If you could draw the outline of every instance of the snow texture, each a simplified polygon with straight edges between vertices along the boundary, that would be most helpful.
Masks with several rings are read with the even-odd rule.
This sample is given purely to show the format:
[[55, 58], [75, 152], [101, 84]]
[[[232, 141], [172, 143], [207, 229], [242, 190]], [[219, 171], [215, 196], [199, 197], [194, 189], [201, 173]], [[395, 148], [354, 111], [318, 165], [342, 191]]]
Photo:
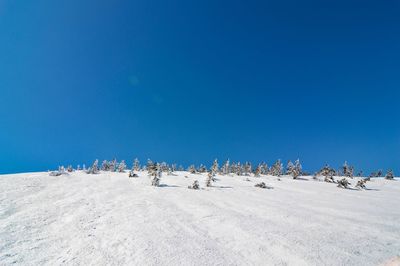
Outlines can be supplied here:
[[[129, 178], [128, 173], [106, 172], [91, 176], [79, 170], [68, 175], [51, 176], [47, 173], [32, 173], [9, 175], [0, 175], [0, 265], [203, 265], [380, 265], [384, 263], [398, 266], [400, 251], [400, 179], [389, 180], [373, 178], [366, 184], [367, 190], [355, 190], [356, 179], [348, 189], [337, 188], [337, 184], [316, 181], [309, 177], [299, 177], [297, 181], [285, 175], [278, 180], [273, 176], [247, 177], [248, 181], [239, 176], [217, 176], [217, 182], [200, 190], [186, 189], [196, 180], [204, 184], [208, 174], [191, 174], [187, 172], [175, 172], [175, 176], [163, 175], [159, 188], [152, 186], [146, 172], [138, 172], [140, 178]], [[274, 188], [270, 190], [253, 187], [261, 181]]]

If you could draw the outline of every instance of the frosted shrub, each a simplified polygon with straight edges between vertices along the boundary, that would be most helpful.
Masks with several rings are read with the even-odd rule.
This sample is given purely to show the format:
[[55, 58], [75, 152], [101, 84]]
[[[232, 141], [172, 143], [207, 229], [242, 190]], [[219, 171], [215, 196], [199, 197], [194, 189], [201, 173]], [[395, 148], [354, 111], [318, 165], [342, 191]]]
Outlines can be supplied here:
[[343, 188], [347, 189], [349, 187], [350, 183], [346, 178], [344, 178], [338, 181], [338, 186], [339, 188]]
[[389, 170], [386, 175], [385, 178], [385, 179], [392, 180], [394, 179], [394, 174], [392, 170]]
[[193, 189], [196, 190], [200, 189], [200, 186], [198, 181], [196, 179], [191, 186], [188, 186], [189, 189]]
[[273, 188], [268, 186], [263, 182], [259, 183], [258, 183], [254, 186], [257, 187], [264, 189], [271, 189]]
[[362, 179], [358, 181], [356, 185], [356, 188], [362, 189], [366, 189], [365, 183], [366, 185], [366, 180], [364, 179]]

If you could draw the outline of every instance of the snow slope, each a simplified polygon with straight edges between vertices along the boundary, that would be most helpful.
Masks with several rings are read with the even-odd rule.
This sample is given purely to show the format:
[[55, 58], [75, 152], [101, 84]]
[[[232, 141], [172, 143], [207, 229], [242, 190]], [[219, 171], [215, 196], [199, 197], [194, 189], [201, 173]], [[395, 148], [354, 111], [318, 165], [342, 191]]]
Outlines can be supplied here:
[[[204, 188], [206, 175], [194, 175], [179, 171], [176, 176], [163, 176], [160, 187], [152, 187], [146, 173], [140, 173], [140, 178], [128, 178], [128, 173], [102, 173], [94, 176], [75, 171], [68, 176], [51, 177], [46, 173], [33, 173], [9, 175], [0, 175], [0, 264], [35, 265], [274, 265], [378, 265], [396, 259], [400, 254], [400, 182], [377, 179], [367, 183], [368, 191], [338, 189], [335, 184], [315, 181], [308, 177], [297, 180], [283, 177], [280, 182], [274, 177], [248, 177], [218, 176], [218, 181], [210, 188]], [[204, 189], [196, 191], [187, 188], [196, 178]], [[261, 189], [253, 186], [261, 180], [274, 189]]]

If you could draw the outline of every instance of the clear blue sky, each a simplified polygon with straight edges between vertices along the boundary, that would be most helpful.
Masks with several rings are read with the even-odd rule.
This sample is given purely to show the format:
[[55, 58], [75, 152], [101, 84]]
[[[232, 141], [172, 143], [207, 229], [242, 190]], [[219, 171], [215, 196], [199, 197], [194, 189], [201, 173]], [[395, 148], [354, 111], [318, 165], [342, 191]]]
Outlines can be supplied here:
[[214, 158], [271, 163], [279, 158], [284, 160], [301, 158], [304, 168], [314, 171], [327, 162], [336, 167], [346, 161], [366, 171], [391, 168], [400, 172], [400, 1], [204, 1], [151, 1], [147, 0], [131, 1], [72, 0], [58, 1], [27, 0], [23, 1], [0, 0], [0, 173], [54, 169], [60, 164], [88, 164], [94, 159], [126, 159], [130, 163], [134, 157], [187, 164], [210, 163]]

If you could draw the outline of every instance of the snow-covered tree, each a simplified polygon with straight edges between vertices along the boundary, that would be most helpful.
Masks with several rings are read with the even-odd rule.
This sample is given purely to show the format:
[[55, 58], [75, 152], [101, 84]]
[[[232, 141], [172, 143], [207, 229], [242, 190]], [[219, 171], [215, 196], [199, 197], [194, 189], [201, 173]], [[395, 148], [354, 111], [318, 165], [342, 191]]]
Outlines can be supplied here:
[[196, 169], [194, 165], [190, 165], [188, 169], [188, 173], [189, 172], [192, 174], [196, 174]]
[[110, 167], [108, 161], [107, 160], [103, 160], [101, 167], [101, 170], [104, 171], [109, 171]]
[[109, 162], [109, 171], [114, 172], [117, 170], [117, 160], [115, 159]]
[[160, 184], [161, 176], [162, 176], [162, 172], [161, 167], [159, 163], [158, 164], [157, 162], [155, 171], [153, 171], [152, 176], [153, 177], [152, 180], [152, 186], [157, 186], [157, 188]]
[[295, 162], [295, 163], [291, 172], [291, 174], [293, 178], [294, 179], [295, 179], [301, 175], [302, 171], [302, 166], [299, 159], [298, 158]]
[[286, 168], [286, 175], [292, 175], [294, 168], [295, 167], [291, 160], [289, 160], [287, 165]]
[[269, 173], [268, 165], [264, 162], [261, 164], [261, 174], [264, 175], [268, 175]]
[[201, 164], [199, 167], [198, 172], [203, 173], [207, 172], [207, 169], [205, 165]]
[[236, 174], [239, 176], [242, 176], [243, 170], [242, 166], [240, 162], [239, 161], [236, 165], [235, 170], [236, 170]]
[[83, 164], [82, 169], [84, 171], [86, 171], [86, 166], [87, 165]]
[[148, 172], [148, 175], [151, 176], [157, 175], [155, 174], [157, 171], [157, 164], [153, 163], [150, 159], [148, 159], [146, 168]]
[[118, 172], [123, 173], [121, 172], [125, 172], [126, 166], [125, 160], [123, 160], [119, 163], [118, 168]]
[[98, 164], [98, 160], [96, 159], [93, 164], [88, 170], [87, 173], [90, 174], [98, 174], [99, 172]]
[[326, 182], [334, 183], [335, 182], [333, 178], [334, 174], [335, 174], [335, 170], [328, 165], [325, 165], [318, 173], [318, 175], [320, 175], [324, 176], [325, 179], [323, 180]]
[[224, 175], [228, 175], [229, 173], [230, 166], [230, 162], [229, 159], [224, 163], [223, 168], [222, 174]]
[[246, 162], [244, 166], [244, 174], [245, 176], [249, 176], [252, 171], [252, 166], [250, 162]]
[[140, 172], [140, 163], [138, 159], [139, 158], [135, 158], [133, 164], [133, 170], [138, 172], [139, 170]]
[[68, 165], [67, 170], [67, 172], [73, 172], [73, 170], [72, 165]]
[[394, 179], [394, 174], [392, 170], [389, 170], [386, 175], [385, 178], [385, 179], [392, 180]]
[[79, 171], [81, 170], [80, 165], [78, 163], [77, 168], [76, 170]]
[[346, 178], [347, 177], [353, 178], [354, 172], [354, 168], [353, 166], [349, 166], [347, 163], [347, 162], [346, 160], [342, 168], [343, 174]]
[[283, 171], [282, 172], [283, 166], [280, 159], [271, 167], [271, 173], [273, 176], [277, 176], [279, 177], [281, 176]]
[[178, 167], [177, 169], [177, 164], [175, 163], [171, 165], [171, 171], [173, 172], [177, 171]]
[[263, 165], [259, 164], [255, 171], [254, 176], [256, 177], [260, 177], [262, 172], [262, 166]]
[[213, 174], [210, 172], [209, 171], [206, 181], [206, 185], [207, 187], [211, 187], [212, 185], [213, 180], [214, 182]]
[[211, 168], [211, 172], [212, 176], [216, 176], [217, 172], [218, 174], [219, 167], [217, 159], [215, 159]]

